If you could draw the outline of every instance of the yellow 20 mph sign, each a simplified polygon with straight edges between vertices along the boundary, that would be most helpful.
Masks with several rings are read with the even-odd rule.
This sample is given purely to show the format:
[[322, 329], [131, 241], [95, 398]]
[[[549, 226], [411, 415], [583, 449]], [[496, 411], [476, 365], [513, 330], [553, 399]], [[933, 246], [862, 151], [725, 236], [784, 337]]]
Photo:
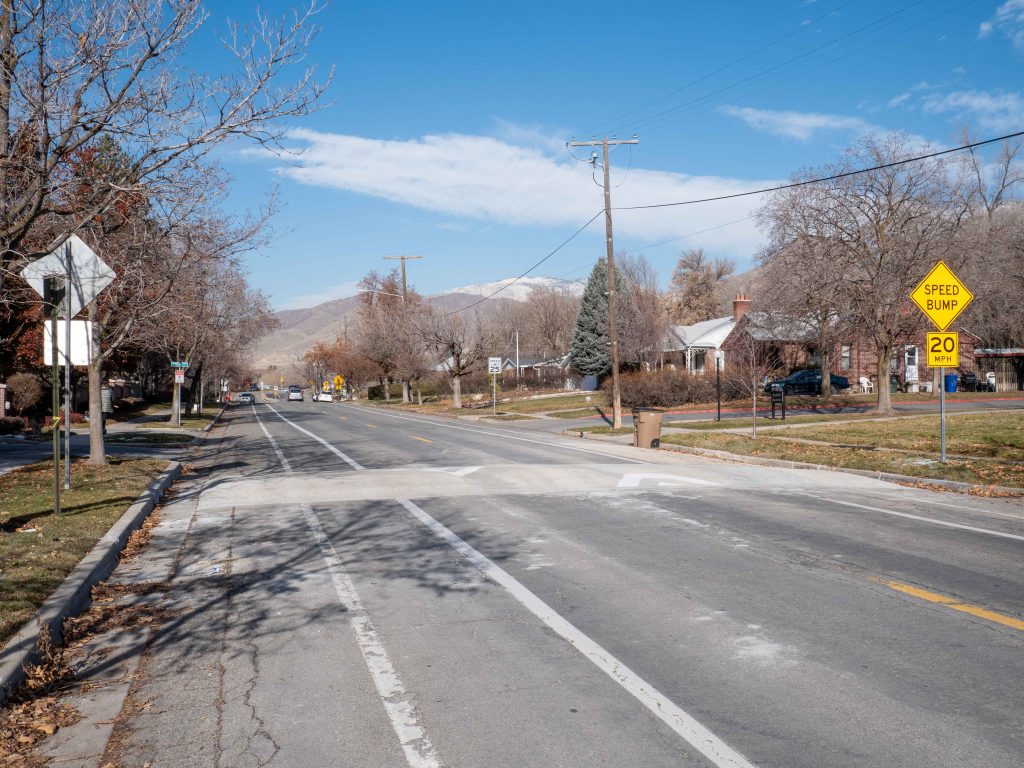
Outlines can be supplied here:
[[944, 333], [928, 333], [926, 337], [927, 363], [930, 368], [954, 368], [959, 366], [958, 351], [958, 333], [946, 332]]

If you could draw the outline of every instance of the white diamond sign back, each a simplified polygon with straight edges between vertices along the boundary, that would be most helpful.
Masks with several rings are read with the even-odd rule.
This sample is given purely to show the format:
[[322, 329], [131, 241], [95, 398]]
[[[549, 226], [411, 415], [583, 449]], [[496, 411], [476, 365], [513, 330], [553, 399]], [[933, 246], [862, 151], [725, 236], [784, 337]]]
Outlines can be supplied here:
[[70, 272], [71, 280], [71, 319], [94, 300], [116, 278], [116, 273], [94, 253], [90, 247], [76, 235], [71, 235], [68, 239], [49, 254], [27, 265], [21, 272], [21, 277], [42, 297], [44, 278], [52, 276], [62, 276]]

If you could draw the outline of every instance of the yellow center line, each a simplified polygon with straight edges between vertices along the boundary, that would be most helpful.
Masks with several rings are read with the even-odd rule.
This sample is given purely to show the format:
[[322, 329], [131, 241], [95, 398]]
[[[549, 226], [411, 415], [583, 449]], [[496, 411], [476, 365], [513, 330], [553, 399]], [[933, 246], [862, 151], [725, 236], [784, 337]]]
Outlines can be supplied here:
[[426, 443], [432, 443], [433, 441], [429, 439], [415, 435], [410, 435], [413, 439]]
[[1001, 624], [1015, 629], [1024, 631], [1024, 621], [957, 600], [953, 598], [896, 581], [881, 580], [883, 584], [892, 589], [926, 601], [942, 605], [948, 608], [970, 614], [983, 619]]
[[365, 426], [369, 427], [367, 428], [377, 429], [378, 427], [379, 426], [367, 423]]

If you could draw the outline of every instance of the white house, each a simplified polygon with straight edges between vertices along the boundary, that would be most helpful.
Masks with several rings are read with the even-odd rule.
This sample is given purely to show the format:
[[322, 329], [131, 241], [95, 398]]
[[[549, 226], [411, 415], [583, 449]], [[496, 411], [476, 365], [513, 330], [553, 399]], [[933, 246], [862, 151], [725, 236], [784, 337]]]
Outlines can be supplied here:
[[683, 367], [690, 373], [701, 373], [714, 370], [714, 352], [721, 350], [722, 345], [739, 320], [749, 309], [752, 300], [739, 293], [733, 301], [733, 315], [715, 318], [690, 325], [670, 326], [664, 348], [666, 365], [677, 365]]

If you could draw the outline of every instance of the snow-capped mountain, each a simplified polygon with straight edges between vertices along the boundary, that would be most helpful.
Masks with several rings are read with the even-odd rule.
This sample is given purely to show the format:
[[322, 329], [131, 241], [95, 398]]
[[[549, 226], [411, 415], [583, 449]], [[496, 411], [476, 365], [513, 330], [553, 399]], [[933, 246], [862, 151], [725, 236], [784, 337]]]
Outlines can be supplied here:
[[531, 291], [538, 287], [558, 289], [575, 296], [583, 295], [584, 281], [568, 281], [556, 278], [527, 276], [520, 279], [508, 278], [502, 280], [466, 286], [449, 290], [437, 295], [462, 294], [487, 296], [499, 291], [496, 296], [517, 301], [524, 301], [528, 299]]

